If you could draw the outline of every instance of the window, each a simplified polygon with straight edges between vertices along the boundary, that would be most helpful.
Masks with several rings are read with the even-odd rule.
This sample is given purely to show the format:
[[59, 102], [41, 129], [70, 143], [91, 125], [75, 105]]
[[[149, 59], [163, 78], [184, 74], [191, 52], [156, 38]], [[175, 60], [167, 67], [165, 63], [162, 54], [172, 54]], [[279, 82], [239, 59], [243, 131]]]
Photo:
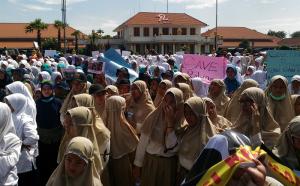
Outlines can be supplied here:
[[169, 35], [169, 28], [163, 28], [162, 33], [163, 31], [163, 35]]
[[196, 35], [196, 29], [194, 28], [190, 28], [190, 35]]
[[153, 36], [158, 36], [159, 34], [159, 28], [155, 27], [154, 29], [153, 27]]
[[181, 34], [183, 35], [187, 35], [187, 29], [185, 28], [181, 28]]
[[178, 28], [172, 28], [172, 35], [177, 35], [177, 32]]
[[144, 37], [148, 37], [149, 35], [149, 28], [148, 27], [144, 27], [144, 32], [143, 30]]
[[134, 36], [136, 37], [140, 36], [140, 28], [138, 27], [134, 27]]

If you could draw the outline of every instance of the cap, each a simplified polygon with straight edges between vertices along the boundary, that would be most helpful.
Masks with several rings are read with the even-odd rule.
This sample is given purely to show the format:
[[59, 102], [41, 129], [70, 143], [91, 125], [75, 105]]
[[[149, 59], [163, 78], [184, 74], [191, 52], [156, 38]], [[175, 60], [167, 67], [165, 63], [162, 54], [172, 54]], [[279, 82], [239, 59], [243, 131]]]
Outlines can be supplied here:
[[98, 84], [94, 84], [90, 86], [89, 90], [89, 94], [92, 94], [90, 95], [102, 92], [106, 92], [106, 90], [102, 85]]

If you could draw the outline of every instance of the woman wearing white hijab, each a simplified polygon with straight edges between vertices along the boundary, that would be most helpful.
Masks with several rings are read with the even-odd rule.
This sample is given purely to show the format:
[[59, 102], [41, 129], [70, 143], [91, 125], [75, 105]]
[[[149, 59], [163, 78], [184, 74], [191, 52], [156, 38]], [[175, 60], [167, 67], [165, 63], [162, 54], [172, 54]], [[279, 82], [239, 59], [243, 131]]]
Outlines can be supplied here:
[[26, 114], [31, 115], [34, 121], [35, 126], [36, 124], [36, 114], [37, 116], [36, 106], [35, 102], [27, 87], [21, 82], [20, 81], [16, 81], [6, 86], [6, 88], [10, 95], [11, 94], [18, 93], [22, 94], [27, 98], [28, 102], [28, 109], [26, 109]]
[[61, 82], [63, 78], [62, 79], [62, 74], [60, 72], [56, 71], [54, 72], [53, 72], [51, 76], [51, 80], [54, 85]]
[[40, 71], [38, 76], [39, 82], [41, 82], [47, 80], [47, 81], [51, 81], [51, 74], [50, 76], [49, 72], [45, 71], [41, 71], [41, 73]]
[[18, 137], [17, 138], [12, 118], [10, 108], [5, 104], [4, 103], [0, 103], [0, 113], [1, 111], [0, 118], [0, 166], [0, 185], [8, 185], [10, 186], [17, 185], [18, 182], [17, 169], [16, 165], [19, 159], [21, 148], [22, 143]]
[[12, 111], [12, 117], [16, 131], [17, 136], [21, 139], [22, 143], [21, 155], [18, 163], [17, 164], [17, 168], [19, 179], [18, 186], [27, 185], [33, 185], [36, 178], [35, 175], [34, 169], [36, 169], [36, 153], [38, 149], [38, 143], [39, 137], [37, 133], [37, 128], [33, 120], [31, 115], [26, 114], [27, 104], [28, 101], [24, 95], [17, 93], [5, 97], [4, 99]]

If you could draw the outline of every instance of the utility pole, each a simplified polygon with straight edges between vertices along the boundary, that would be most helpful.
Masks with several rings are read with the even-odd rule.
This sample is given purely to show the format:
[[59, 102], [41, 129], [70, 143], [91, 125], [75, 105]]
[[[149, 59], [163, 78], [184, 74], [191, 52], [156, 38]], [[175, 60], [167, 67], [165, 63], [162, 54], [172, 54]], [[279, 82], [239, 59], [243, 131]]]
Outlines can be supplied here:
[[168, 12], [169, 1], [167, 0], [167, 14]]
[[67, 26], [66, 21], [66, 0], [62, 0], [62, 10], [61, 8], [62, 12], [62, 15], [63, 29], [64, 47], [64, 54], [66, 54], [66, 47], [67, 43], [66, 38], [66, 24]]
[[217, 39], [218, 33], [218, 0], [216, 0], [216, 21], [215, 36], [215, 52], [217, 52], [218, 46], [218, 42], [217, 44], [218, 40], [218, 37]]

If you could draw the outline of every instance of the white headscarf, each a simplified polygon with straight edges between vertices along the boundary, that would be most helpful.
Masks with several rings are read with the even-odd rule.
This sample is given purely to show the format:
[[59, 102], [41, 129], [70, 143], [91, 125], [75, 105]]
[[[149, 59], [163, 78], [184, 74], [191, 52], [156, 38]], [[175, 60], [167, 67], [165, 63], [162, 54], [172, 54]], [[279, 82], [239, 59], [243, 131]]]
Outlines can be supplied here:
[[45, 71], [43, 71], [39, 72], [39, 75], [41, 75], [44, 82], [44, 80], [50, 81], [51, 79], [51, 74], [50, 76], [49, 72]]
[[55, 85], [56, 82], [55, 81], [58, 76], [60, 76], [62, 79], [62, 74], [60, 72], [56, 71], [57, 72], [53, 72], [51, 76], [51, 80], [53, 84], [54, 83]]
[[207, 96], [210, 83], [207, 80], [197, 77], [191, 79], [193, 88], [194, 88], [194, 92], [195, 92], [197, 96], [201, 97], [205, 97]]
[[14, 110], [14, 111], [12, 114], [12, 116], [14, 124], [16, 131], [17, 136], [22, 137], [23, 129], [23, 123], [33, 121], [32, 117], [26, 114], [27, 113], [28, 113], [27, 109], [29, 108], [28, 105], [28, 99], [23, 95], [19, 93], [15, 93], [5, 97], [5, 98]]
[[2, 153], [2, 146], [4, 138], [4, 137], [10, 133], [15, 135], [16, 133], [12, 118], [11, 111], [9, 107], [5, 104], [0, 102], [0, 112], [1, 110], [0, 119], [1, 122], [0, 127], [0, 148]]
[[6, 87], [12, 94], [17, 93], [23, 94], [28, 100], [28, 109], [26, 109], [26, 114], [27, 114], [33, 118], [35, 125], [36, 123], [36, 116], [37, 112], [36, 110], [36, 106], [35, 102], [28, 89], [22, 82], [18, 81], [16, 81], [6, 86]]

